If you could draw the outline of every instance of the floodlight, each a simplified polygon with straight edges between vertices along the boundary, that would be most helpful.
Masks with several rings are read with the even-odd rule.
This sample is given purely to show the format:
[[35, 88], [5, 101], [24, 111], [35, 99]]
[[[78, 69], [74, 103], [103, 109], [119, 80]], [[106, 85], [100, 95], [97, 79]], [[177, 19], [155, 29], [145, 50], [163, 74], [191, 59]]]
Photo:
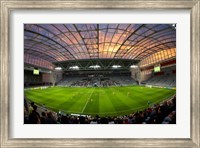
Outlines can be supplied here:
[[60, 67], [56, 67], [55, 70], [62, 70], [62, 68]]
[[131, 65], [130, 68], [137, 68], [139, 66], [135, 65]]
[[74, 70], [79, 70], [79, 67], [77, 66], [72, 66], [68, 68]]
[[113, 65], [112, 68], [120, 68], [122, 66], [120, 65]]
[[101, 67], [102, 66], [96, 65], [92, 65], [88, 67], [90, 68], [97, 69]]

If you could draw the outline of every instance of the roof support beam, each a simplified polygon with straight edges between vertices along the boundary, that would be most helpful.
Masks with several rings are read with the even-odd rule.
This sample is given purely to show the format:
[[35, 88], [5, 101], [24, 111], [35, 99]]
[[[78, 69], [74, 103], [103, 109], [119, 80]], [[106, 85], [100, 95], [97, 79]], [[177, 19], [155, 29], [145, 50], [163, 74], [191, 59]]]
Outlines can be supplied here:
[[136, 33], [134, 32], [136, 32], [141, 28], [146, 25], [143, 25], [145, 24], [142, 25], [132, 32], [123, 42], [120, 46], [116, 53], [115, 52], [114, 58], [120, 50], [121, 48], [128, 39], [134, 34]]
[[30, 30], [24, 29], [24, 31], [30, 32], [41, 36], [48, 39], [49, 40], [50, 40], [55, 43], [59, 45], [63, 48], [75, 59], [76, 59], [73, 54], [68, 51], [64, 46], [60, 44], [56, 41], [52, 39], [51, 38], [36, 32]]

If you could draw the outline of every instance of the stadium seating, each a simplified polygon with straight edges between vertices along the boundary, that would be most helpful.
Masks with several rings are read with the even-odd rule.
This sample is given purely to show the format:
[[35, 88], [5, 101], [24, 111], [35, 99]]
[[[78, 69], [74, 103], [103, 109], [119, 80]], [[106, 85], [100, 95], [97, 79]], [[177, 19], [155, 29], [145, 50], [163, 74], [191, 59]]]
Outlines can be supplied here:
[[147, 85], [159, 86], [168, 87], [175, 87], [176, 85], [176, 76], [172, 74], [173, 75], [162, 75], [154, 76], [147, 80], [142, 83], [145, 83]]
[[[69, 86], [90, 87], [94, 85], [95, 84], [98, 86], [121, 86], [132, 85], [136, 85], [136, 81], [130, 77], [128, 76], [108, 76], [103, 79], [97, 78], [92, 79], [88, 79], [88, 77], [69, 77], [65, 78], [57, 84], [59, 85], [57, 86]], [[145, 81], [143, 83], [147, 85], [159, 86], [168, 87], [175, 87], [176, 85], [176, 76], [172, 74], [170, 75], [156, 75]]]
[[84, 77], [69, 77], [65, 78], [56, 85], [61, 86], [70, 86], [87, 87], [91, 87], [95, 85], [96, 86], [102, 87], [111, 86], [119, 86], [134, 85], [137, 83], [129, 76], [107, 76], [103, 78], [96, 77], [92, 78]]

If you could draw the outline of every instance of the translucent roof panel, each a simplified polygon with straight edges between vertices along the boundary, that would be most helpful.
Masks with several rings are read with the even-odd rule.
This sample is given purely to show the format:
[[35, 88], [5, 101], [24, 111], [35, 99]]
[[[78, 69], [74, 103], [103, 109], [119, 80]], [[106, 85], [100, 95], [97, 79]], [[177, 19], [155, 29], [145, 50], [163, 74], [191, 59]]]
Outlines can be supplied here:
[[24, 24], [24, 53], [36, 56], [50, 62], [62, 62], [70, 60], [91, 59], [123, 59], [142, 60], [147, 57], [157, 52], [168, 49], [176, 48], [176, 30], [173, 24]]
[[139, 63], [140, 67], [143, 67], [151, 65], [164, 60], [171, 59], [176, 57], [176, 49], [174, 48], [171, 49], [163, 50], [155, 53], [151, 55], [144, 59]]
[[24, 62], [27, 64], [35, 65], [39, 67], [50, 69], [51, 69], [51, 70], [55, 68], [55, 67], [52, 63], [47, 61], [42, 58], [44, 57], [41, 57], [41, 58], [35, 55], [27, 54], [25, 52], [24, 57]]

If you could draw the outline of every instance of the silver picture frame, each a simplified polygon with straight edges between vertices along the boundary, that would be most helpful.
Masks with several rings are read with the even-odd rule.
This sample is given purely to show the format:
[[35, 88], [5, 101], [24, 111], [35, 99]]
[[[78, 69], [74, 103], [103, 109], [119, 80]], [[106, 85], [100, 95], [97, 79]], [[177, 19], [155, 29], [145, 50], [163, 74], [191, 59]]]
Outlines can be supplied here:
[[[0, 146], [3, 147], [181, 147], [196, 148], [200, 147], [200, 86], [200, 69], [199, 71], [200, 63], [200, 47], [199, 43], [200, 39], [200, 0], [166, 0], [152, 1], [138, 0], [134, 1], [130, 0], [126, 1], [121, 0], [101, 1], [88, 0], [72, 1], [57, 0], [51, 1], [43, 1], [35, 0], [31, 1], [17, 0], [0, 0], [1, 18], [1, 31], [1, 37], [0, 64], [0, 97], [1, 129], [1, 136]], [[21, 9], [70, 9], [74, 10], [79, 9], [137, 9], [145, 10], [166, 9], [189, 9], [191, 16], [191, 52], [191, 61], [190, 65], [191, 69], [190, 74], [191, 85], [190, 86], [191, 96], [190, 119], [191, 117], [190, 126], [191, 138], [185, 139], [175, 139], [171, 138], [165, 139], [160, 138], [140, 139], [139, 138], [133, 139], [64, 139], [21, 139], [16, 139], [10, 138], [9, 134], [11, 129], [9, 129], [9, 107], [10, 85], [11, 84], [10, 80], [9, 63], [11, 59], [9, 57], [10, 52], [9, 45], [9, 19], [11, 11]]]

